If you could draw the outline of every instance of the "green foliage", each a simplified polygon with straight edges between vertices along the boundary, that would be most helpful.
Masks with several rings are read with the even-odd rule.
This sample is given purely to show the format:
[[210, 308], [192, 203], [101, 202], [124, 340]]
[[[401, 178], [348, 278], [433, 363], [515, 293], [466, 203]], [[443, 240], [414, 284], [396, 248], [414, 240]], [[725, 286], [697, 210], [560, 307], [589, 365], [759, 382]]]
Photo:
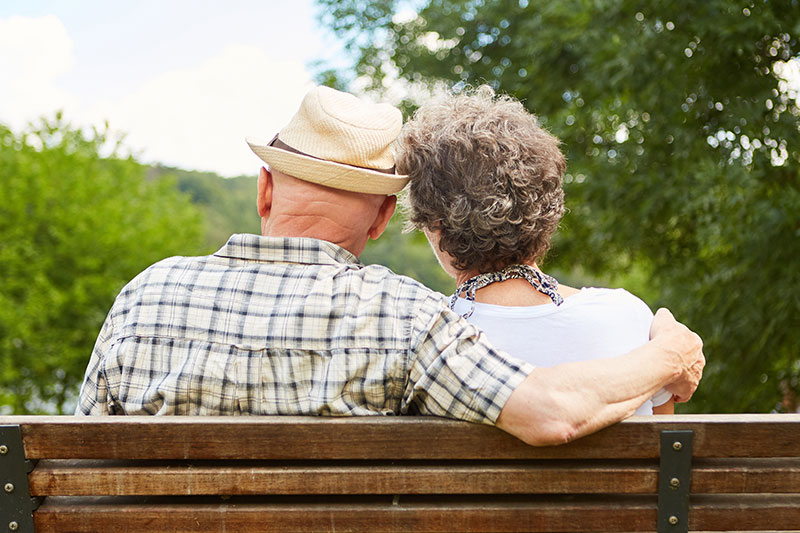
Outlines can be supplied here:
[[169, 255], [199, 253], [202, 243], [200, 214], [190, 203], [188, 198], [177, 190], [173, 179], [146, 180], [146, 168], [132, 159], [117, 157], [115, 147], [108, 156], [110, 141], [102, 131], [85, 132], [74, 128], [57, 116], [16, 134], [0, 124], [0, 175], [3, 199], [0, 208], [0, 412], [70, 412], [98, 331], [119, 289], [146, 266]]
[[709, 361], [704, 382], [688, 409], [719, 412], [770, 411], [799, 389], [800, 363], [800, 157], [797, 90], [780, 77], [785, 61], [798, 61], [800, 6], [797, 0], [675, 2], [664, 0], [572, 0], [560, 2], [530, 2], [526, 0], [432, 0], [415, 4], [421, 7], [415, 17], [396, 17], [408, 2], [348, 0], [318, 0], [324, 22], [346, 40], [358, 59], [354, 71], [378, 89], [395, 77], [415, 85], [429, 85], [441, 79], [459, 91], [467, 84], [487, 83], [524, 101], [546, 127], [563, 140], [570, 165], [565, 180], [569, 209], [548, 268], [633, 283], [634, 292], [653, 296], [652, 304], [666, 305], [704, 338]]
[[175, 181], [179, 190], [189, 195], [193, 204], [200, 208], [204, 214], [205, 240], [209, 252], [216, 251], [234, 233], [249, 233], [260, 234], [260, 219], [257, 212], [256, 203], [257, 176], [242, 176], [230, 178], [224, 178], [212, 172], [189, 171], [173, 167], [155, 166], [150, 169], [148, 176], [155, 179], [171, 179]]
[[378, 240], [370, 241], [360, 259], [367, 264], [380, 264], [388, 267], [396, 273], [414, 278], [431, 288], [448, 295], [455, 291], [455, 281], [442, 270], [425, 237], [421, 232], [403, 233], [403, 217], [397, 213], [390, 222], [384, 234]]

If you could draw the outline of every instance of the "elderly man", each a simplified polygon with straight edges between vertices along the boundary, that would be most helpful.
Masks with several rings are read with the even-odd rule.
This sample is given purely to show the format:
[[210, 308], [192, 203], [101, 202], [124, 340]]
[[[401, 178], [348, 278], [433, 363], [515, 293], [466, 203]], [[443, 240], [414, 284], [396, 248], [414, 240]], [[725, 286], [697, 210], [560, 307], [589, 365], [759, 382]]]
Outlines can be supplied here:
[[235, 235], [212, 257], [172, 257], [150, 267], [122, 289], [98, 337], [81, 390], [77, 414], [253, 415], [342, 415], [425, 414], [493, 424], [532, 444], [562, 443], [625, 418], [662, 386], [682, 400], [688, 399], [698, 384], [704, 363], [700, 339], [662, 310], [656, 317], [650, 343], [618, 358], [538, 369], [493, 348], [480, 331], [449, 310], [446, 297], [378, 265], [364, 266], [357, 259], [368, 239], [380, 237], [395, 209], [395, 193], [403, 188], [408, 178], [395, 174], [390, 146], [401, 129], [400, 111], [386, 104], [373, 105], [332, 89], [317, 86], [305, 98], [295, 117], [269, 144], [248, 140], [252, 150], [270, 166], [259, 171], [257, 202], [263, 236]]

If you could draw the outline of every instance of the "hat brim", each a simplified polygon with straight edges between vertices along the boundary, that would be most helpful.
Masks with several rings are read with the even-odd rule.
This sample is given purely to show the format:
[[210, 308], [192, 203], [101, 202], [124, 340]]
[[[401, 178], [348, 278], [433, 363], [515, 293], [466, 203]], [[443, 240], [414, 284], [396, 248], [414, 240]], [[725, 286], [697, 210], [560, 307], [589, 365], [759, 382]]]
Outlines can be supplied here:
[[302, 180], [334, 188], [355, 192], [386, 195], [400, 192], [408, 182], [409, 178], [403, 175], [389, 174], [378, 171], [343, 164], [294, 153], [260, 142], [248, 137], [246, 141], [254, 153], [265, 162], [279, 171]]

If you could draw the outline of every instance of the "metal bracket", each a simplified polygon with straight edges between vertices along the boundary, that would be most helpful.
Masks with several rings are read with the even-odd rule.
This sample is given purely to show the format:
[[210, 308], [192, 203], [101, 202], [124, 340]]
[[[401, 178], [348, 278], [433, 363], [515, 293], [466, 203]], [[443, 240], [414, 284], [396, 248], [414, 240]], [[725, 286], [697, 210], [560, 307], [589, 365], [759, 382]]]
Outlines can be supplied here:
[[28, 474], [33, 468], [34, 464], [25, 458], [21, 431], [19, 426], [0, 426], [0, 533], [33, 533], [34, 529], [32, 512], [37, 508], [39, 503], [38, 499], [31, 498], [29, 489]]
[[689, 501], [691, 478], [691, 467], [693, 436], [693, 431], [689, 430], [676, 431], [672, 430], [661, 431], [660, 440], [660, 465], [658, 487], [658, 516], [657, 529], [658, 533], [688, 533]]

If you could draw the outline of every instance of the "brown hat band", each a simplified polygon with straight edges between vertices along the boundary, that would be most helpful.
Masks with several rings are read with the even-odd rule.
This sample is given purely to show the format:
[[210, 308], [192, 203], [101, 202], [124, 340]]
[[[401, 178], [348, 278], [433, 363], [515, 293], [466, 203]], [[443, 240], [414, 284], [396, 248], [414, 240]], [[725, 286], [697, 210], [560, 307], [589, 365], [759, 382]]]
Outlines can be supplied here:
[[[288, 145], [279, 139], [277, 133], [275, 136], [267, 145], [283, 150], [300, 155], [323, 161], [325, 160], [303, 152], [296, 149]], [[345, 163], [336, 162], [336, 163], [350, 167], [363, 169], [392, 175], [395, 174], [395, 165], [388, 169], [378, 169], [347, 164]]]

